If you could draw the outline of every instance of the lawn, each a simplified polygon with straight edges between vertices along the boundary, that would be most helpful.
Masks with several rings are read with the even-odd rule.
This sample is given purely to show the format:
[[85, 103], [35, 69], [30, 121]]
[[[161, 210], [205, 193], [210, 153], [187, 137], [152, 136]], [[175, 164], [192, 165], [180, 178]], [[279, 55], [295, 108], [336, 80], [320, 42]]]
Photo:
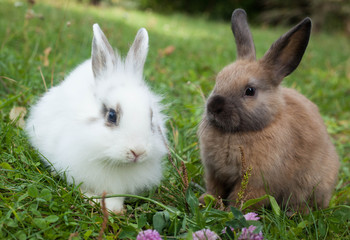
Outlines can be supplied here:
[[[0, 211], [0, 239], [97, 239], [101, 230], [105, 230], [102, 239], [135, 239], [139, 231], [147, 229], [156, 229], [164, 239], [191, 239], [191, 233], [200, 229], [209, 228], [219, 234], [222, 239], [234, 239], [233, 235], [220, 233], [227, 223], [235, 226], [237, 230], [245, 225], [240, 211], [226, 212], [217, 209], [219, 205], [209, 200], [206, 206], [198, 206], [198, 197], [204, 192], [203, 169], [200, 160], [196, 131], [203, 112], [205, 100], [215, 83], [215, 75], [226, 65], [235, 59], [235, 44], [230, 28], [230, 21], [216, 22], [200, 17], [192, 17], [180, 14], [164, 15], [148, 11], [144, 12], [120, 7], [92, 7], [69, 1], [36, 1], [36, 5], [30, 5], [25, 1], [1, 0], [0, 15]], [[122, 55], [126, 53], [138, 29], [144, 26], [149, 32], [150, 46], [144, 74], [152, 89], [163, 96], [164, 113], [170, 117], [167, 123], [170, 157], [164, 159], [164, 179], [160, 186], [138, 196], [129, 197], [125, 204], [125, 213], [120, 215], [109, 214], [106, 228], [101, 227], [105, 216], [99, 205], [92, 206], [80, 193], [78, 186], [67, 185], [63, 179], [53, 174], [42, 164], [39, 153], [31, 147], [21, 127], [11, 120], [10, 112], [22, 108], [28, 109], [52, 85], [58, 84], [78, 64], [91, 56], [92, 24], [98, 22], [112, 45], [120, 50]], [[284, 81], [284, 85], [295, 88], [317, 104], [339, 153], [341, 164], [338, 183], [328, 209], [313, 212], [307, 215], [296, 214], [290, 217], [276, 206], [258, 211], [261, 220], [256, 223], [266, 239], [350, 239], [350, 185], [350, 39], [340, 33], [313, 33], [306, 53], [298, 69]], [[283, 28], [253, 27], [252, 31], [257, 49], [257, 56], [261, 57], [274, 41], [288, 29]], [[249, 212], [244, 208], [243, 213]]]

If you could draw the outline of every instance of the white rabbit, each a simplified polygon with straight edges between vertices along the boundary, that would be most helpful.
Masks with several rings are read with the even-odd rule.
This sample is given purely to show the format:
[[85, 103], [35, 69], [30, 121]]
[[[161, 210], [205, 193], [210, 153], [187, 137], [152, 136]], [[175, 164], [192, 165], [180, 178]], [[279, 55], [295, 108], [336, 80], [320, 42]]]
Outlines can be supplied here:
[[[148, 32], [143, 28], [139, 30], [124, 62], [113, 50], [98, 24], [93, 24], [92, 58], [84, 62], [71, 72], [65, 80], [57, 86], [52, 88], [32, 107], [26, 126], [26, 130], [32, 144], [52, 165], [55, 170], [66, 174], [68, 182], [77, 184], [82, 183], [81, 189], [87, 196], [100, 195], [104, 192], [108, 194], [134, 194], [159, 183], [162, 176], [161, 158], [166, 154], [165, 124], [165, 116], [161, 113], [162, 109], [159, 97], [150, 91], [143, 78], [143, 69], [148, 50]], [[124, 198], [106, 198], [106, 207], [110, 210], [117, 212], [123, 209]]]

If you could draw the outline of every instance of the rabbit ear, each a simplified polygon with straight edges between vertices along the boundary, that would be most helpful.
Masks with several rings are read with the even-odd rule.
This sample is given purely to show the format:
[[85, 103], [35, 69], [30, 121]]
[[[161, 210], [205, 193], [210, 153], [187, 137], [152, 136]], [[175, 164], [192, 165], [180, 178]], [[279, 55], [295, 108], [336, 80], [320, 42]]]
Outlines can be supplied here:
[[149, 41], [148, 34], [145, 28], [141, 28], [137, 33], [137, 34], [133, 43], [127, 55], [125, 62], [126, 62], [126, 66], [127, 68], [131, 68], [130, 70], [134, 72], [142, 75], [144, 64], [145, 63], [148, 51], [148, 43]]
[[112, 70], [116, 65], [116, 57], [114, 52], [106, 37], [100, 28], [98, 24], [94, 24], [93, 27], [93, 35], [94, 33], [92, 44], [92, 67], [93, 73], [95, 78], [102, 75], [108, 71]]
[[252, 35], [250, 31], [249, 26], [247, 21], [247, 17], [246, 12], [242, 9], [237, 9], [233, 12], [231, 20], [231, 28], [235, 38], [237, 50], [237, 55], [238, 59], [240, 59], [255, 60], [256, 58], [255, 48]]
[[309, 41], [311, 29], [311, 18], [306, 18], [282, 36], [273, 44], [260, 61], [267, 68], [272, 70], [275, 74], [275, 85], [279, 84], [283, 78], [287, 76], [295, 70], [299, 64], [303, 56]]

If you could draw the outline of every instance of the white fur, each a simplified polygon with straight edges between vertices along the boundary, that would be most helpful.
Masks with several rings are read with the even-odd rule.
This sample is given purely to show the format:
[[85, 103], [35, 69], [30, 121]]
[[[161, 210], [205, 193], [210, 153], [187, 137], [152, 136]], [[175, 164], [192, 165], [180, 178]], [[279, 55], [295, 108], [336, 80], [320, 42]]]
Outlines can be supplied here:
[[[101, 39], [104, 35], [96, 23], [94, 29], [94, 40], [96, 45], [93, 45], [92, 60], [98, 54], [103, 54], [107, 60], [106, 65], [96, 67], [97, 72], [93, 73], [92, 63], [90, 59], [84, 62], [79, 66], [59, 85], [50, 89], [32, 108], [30, 115], [27, 121], [26, 130], [32, 143], [53, 166], [55, 170], [61, 172], [65, 171], [68, 182], [83, 183], [81, 189], [89, 195], [100, 195], [105, 191], [109, 194], [132, 194], [158, 184], [162, 177], [161, 160], [166, 153], [164, 138], [165, 130], [164, 126], [165, 118], [161, 112], [160, 98], [151, 92], [142, 78], [143, 65], [146, 58], [148, 45], [148, 35], [145, 29], [140, 30], [131, 49], [135, 52], [132, 59], [128, 57], [125, 64], [120, 57], [110, 53], [105, 43]], [[105, 117], [103, 113], [103, 104], [108, 108], [115, 108], [119, 104], [122, 112], [118, 126], [107, 126]], [[107, 201], [107, 208], [114, 211], [122, 210], [123, 198], [114, 198]], [[135, 161], [130, 150], [144, 153]], [[151, 108], [153, 113], [152, 123], [150, 112]]]

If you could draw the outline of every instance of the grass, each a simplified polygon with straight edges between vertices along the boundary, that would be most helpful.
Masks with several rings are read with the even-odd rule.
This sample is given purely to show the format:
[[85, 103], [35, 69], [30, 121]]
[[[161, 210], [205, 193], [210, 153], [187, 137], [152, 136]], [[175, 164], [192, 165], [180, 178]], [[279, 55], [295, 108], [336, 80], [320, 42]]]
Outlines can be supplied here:
[[[216, 73], [235, 58], [235, 46], [229, 22], [212, 22], [202, 18], [195, 18], [179, 14], [164, 15], [114, 7], [95, 8], [76, 4], [71, 1], [38, 1], [33, 7], [24, 0], [19, 7], [17, 1], [1, 0], [0, 18], [0, 169], [0, 239], [98, 239], [104, 217], [100, 206], [92, 206], [84, 199], [76, 186], [68, 186], [63, 179], [51, 174], [41, 163], [39, 154], [30, 146], [22, 129], [10, 120], [10, 110], [17, 106], [28, 108], [45, 92], [44, 80], [48, 87], [58, 84], [71, 69], [90, 56], [93, 23], [98, 22], [113, 45], [125, 54], [138, 29], [146, 26], [150, 36], [150, 49], [145, 68], [145, 75], [153, 89], [164, 96], [165, 112], [169, 117], [168, 134], [172, 159], [182, 175], [164, 158], [164, 180], [159, 187], [144, 193], [139, 197], [129, 197], [126, 202], [126, 213], [122, 215], [110, 214], [103, 238], [108, 239], [134, 239], [141, 229], [157, 229], [165, 239], [190, 239], [190, 233], [207, 227], [220, 234], [228, 221], [241, 227], [246, 223], [236, 223], [242, 217], [238, 211], [224, 212], [213, 207], [214, 203], [208, 199], [208, 206], [198, 207], [198, 198], [203, 192], [203, 168], [200, 163], [196, 131], [203, 112], [204, 100], [213, 87]], [[313, 212], [308, 215], [295, 215], [289, 218], [282, 208], [263, 209], [259, 211], [261, 228], [266, 239], [350, 239], [349, 222], [350, 210], [349, 206], [350, 192], [349, 182], [350, 174], [350, 48], [349, 39], [338, 33], [330, 34], [313, 34], [301, 65], [292, 75], [285, 79], [284, 84], [297, 89], [317, 104], [336, 146], [342, 163], [336, 188], [329, 209]], [[253, 28], [252, 32], [256, 43], [257, 55], [261, 57], [273, 41], [287, 30], [280, 28]], [[174, 46], [176, 50], [166, 55], [163, 51], [169, 46]], [[189, 185], [182, 182], [186, 174]], [[222, 239], [231, 239], [227, 233]]]

